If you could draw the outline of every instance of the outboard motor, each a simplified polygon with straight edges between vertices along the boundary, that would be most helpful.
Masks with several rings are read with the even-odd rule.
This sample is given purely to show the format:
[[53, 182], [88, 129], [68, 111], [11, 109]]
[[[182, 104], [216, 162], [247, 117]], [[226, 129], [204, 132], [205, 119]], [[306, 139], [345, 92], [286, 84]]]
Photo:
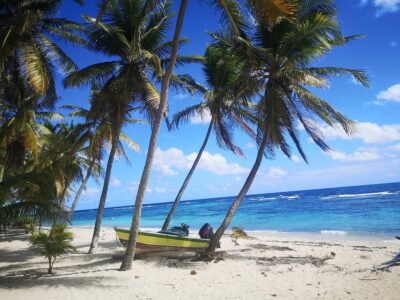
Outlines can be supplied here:
[[158, 231], [158, 233], [166, 234], [170, 235], [174, 235], [182, 237], [185, 237], [189, 235], [189, 225], [182, 223], [181, 222], [181, 226], [175, 226], [169, 229], [165, 230]]
[[189, 234], [189, 228], [190, 226], [184, 223], [181, 223], [181, 226], [174, 226], [169, 230], [176, 234], [180, 236], [188, 236]]
[[205, 223], [201, 228], [199, 231], [199, 236], [204, 239], [210, 239], [212, 238], [214, 234], [212, 226], [208, 223]]

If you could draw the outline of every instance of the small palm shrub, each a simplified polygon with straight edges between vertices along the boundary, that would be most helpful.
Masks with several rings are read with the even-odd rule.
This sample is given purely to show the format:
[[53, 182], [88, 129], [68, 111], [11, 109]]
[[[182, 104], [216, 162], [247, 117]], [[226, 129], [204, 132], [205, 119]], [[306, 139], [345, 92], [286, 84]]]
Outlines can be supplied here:
[[41, 232], [34, 234], [30, 237], [30, 241], [32, 244], [32, 246], [37, 253], [43, 256], [48, 259], [49, 266], [48, 269], [48, 274], [52, 274], [53, 266], [56, 258], [71, 253], [76, 253], [77, 251], [75, 247], [70, 243], [73, 239], [73, 234], [66, 231], [66, 225], [62, 224], [55, 224], [51, 229], [48, 234]]

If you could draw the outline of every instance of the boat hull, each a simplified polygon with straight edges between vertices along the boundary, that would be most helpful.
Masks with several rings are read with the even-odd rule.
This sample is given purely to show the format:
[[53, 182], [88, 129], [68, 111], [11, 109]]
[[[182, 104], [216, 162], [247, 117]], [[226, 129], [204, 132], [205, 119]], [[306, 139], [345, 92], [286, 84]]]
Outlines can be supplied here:
[[[169, 251], [177, 251], [181, 252], [185, 251], [200, 252], [204, 252], [208, 245], [210, 240], [204, 239], [199, 239], [186, 237], [182, 237], [160, 233], [140, 232], [138, 234], [136, 245], [136, 253], [154, 252]], [[115, 228], [114, 229], [119, 240], [123, 245], [127, 244], [129, 238], [130, 232], [129, 230]]]

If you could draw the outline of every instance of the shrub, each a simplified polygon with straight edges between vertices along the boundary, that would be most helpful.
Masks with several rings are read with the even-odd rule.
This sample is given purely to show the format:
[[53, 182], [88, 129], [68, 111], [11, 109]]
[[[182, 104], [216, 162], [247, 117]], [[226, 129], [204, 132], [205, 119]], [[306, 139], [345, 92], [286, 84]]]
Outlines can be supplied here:
[[66, 225], [62, 224], [55, 224], [51, 229], [48, 234], [41, 232], [32, 235], [30, 239], [32, 246], [36, 252], [48, 259], [49, 266], [48, 270], [48, 274], [52, 274], [52, 269], [56, 258], [71, 253], [76, 253], [77, 251], [75, 247], [70, 243], [73, 239], [73, 234], [66, 231]]

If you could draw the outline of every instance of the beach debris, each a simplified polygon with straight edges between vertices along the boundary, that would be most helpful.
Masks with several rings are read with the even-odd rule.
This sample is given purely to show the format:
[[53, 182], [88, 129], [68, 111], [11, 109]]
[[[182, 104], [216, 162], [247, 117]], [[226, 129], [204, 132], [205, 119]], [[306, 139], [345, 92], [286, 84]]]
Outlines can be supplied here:
[[232, 234], [230, 235], [233, 243], [236, 245], [241, 245], [238, 243], [238, 239], [240, 238], [247, 239], [254, 239], [254, 237], [250, 237], [242, 228], [236, 227], [232, 227]]
[[266, 272], [262, 271], [261, 274], [262, 275], [265, 277], [267, 277], [267, 276]]
[[210, 262], [214, 260], [218, 260], [219, 261], [225, 259], [222, 257], [226, 256], [226, 252], [224, 251], [217, 251], [213, 252], [210, 252], [196, 253], [196, 257], [190, 261], [193, 261], [191, 262], [197, 261], [201, 261]]
[[133, 277], [136, 279], [140, 278], [140, 276], [136, 275]]
[[195, 270], [191, 270], [190, 273], [190, 275], [196, 275], [197, 273], [197, 271]]
[[336, 255], [336, 253], [332, 251], [331, 252], [331, 256], [335, 257]]
[[258, 258], [256, 261], [257, 264], [265, 265], [269, 266], [273, 266], [281, 264], [299, 264], [303, 265], [307, 264], [311, 264], [317, 267], [320, 267], [324, 265], [326, 261], [334, 258], [335, 257], [331, 255], [329, 256], [323, 257], [321, 258], [313, 256], [293, 256], [275, 257], [277, 256]]
[[289, 247], [281, 246], [271, 245], [261, 244], [260, 243], [256, 244], [250, 245], [250, 247], [255, 249], [262, 250], [266, 250], [283, 251], [294, 251], [294, 249]]
[[249, 237], [245, 231], [241, 228], [237, 227], [233, 227], [232, 230], [232, 236], [234, 236], [238, 238], [249, 238]]

